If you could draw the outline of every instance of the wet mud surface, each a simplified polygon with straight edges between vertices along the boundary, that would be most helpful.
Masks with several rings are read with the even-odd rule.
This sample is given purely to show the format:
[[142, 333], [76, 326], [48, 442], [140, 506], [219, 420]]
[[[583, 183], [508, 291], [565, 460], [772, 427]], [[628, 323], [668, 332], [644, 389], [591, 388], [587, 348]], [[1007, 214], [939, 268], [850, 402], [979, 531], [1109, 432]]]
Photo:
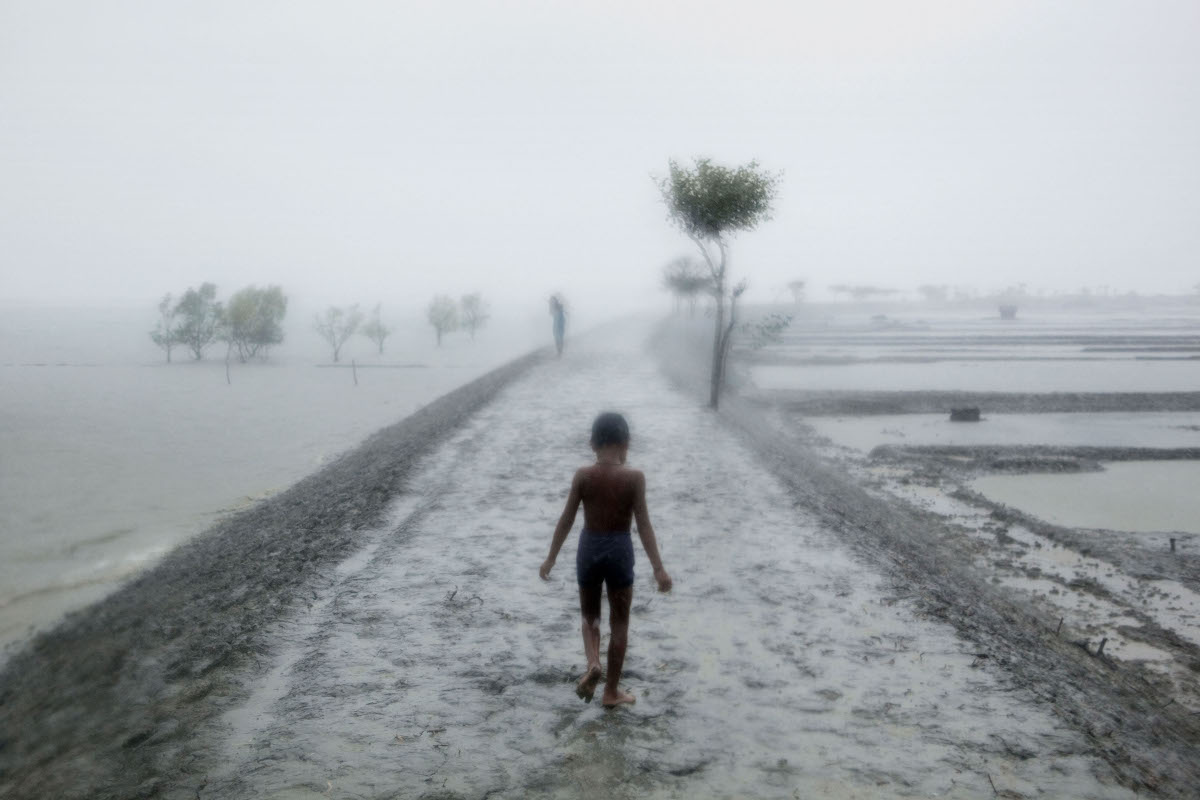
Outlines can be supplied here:
[[[943, 625], [916, 618], [894, 587], [864, 567], [757, 463], [757, 459], [689, 396], [673, 391], [632, 342], [570, 354], [509, 388], [429, 460], [413, 490], [426, 500], [416, 508], [401, 504], [370, 550], [324, 596], [325, 604], [284, 632], [285, 656], [219, 733], [225, 745], [201, 797], [583, 797], [602, 787], [615, 797], [992, 796], [992, 784], [1014, 796], [1083, 790], [1096, 797], [1130, 796], [1081, 738], [1017, 689]], [[636, 706], [611, 712], [581, 702], [571, 690], [583, 664], [573, 571], [567, 550], [546, 584], [536, 577], [574, 467], [587, 457], [586, 432], [594, 411], [614, 407], [628, 411], [635, 431], [631, 463], [648, 472], [651, 510], [676, 591], [658, 596], [641, 561], [624, 685], [638, 697]]]
[[882, 462], [901, 463], [916, 462], [926, 468], [931, 464], [956, 472], [998, 472], [1009, 473], [1094, 471], [1101, 469], [1101, 462], [1175, 460], [1200, 460], [1200, 448], [1189, 447], [1179, 448], [1011, 445], [889, 445], [875, 447], [870, 454], [871, 459]]
[[[847, 541], [903, 582], [926, 613], [946, 621], [1004, 666], [1017, 684], [1032, 688], [1055, 714], [1084, 733], [1129, 785], [1143, 792], [1190, 798], [1197, 780], [1194, 753], [1200, 742], [1197, 645], [1200, 641], [1200, 595], [1196, 591], [1195, 535], [1173, 533], [1180, 551], [1167, 551], [1167, 534], [1130, 536], [1127, 532], [1075, 529], [1051, 525], [991, 501], [965, 487], [970, 478], [984, 472], [1037, 473], [1097, 469], [1101, 459], [1195, 459], [1195, 451], [1134, 448], [958, 447], [884, 447], [868, 455], [816, 436], [792, 402], [771, 403], [766, 393], [752, 391], [727, 403], [722, 415], [766, 456], [777, 472], [831, 524], [840, 522]], [[856, 393], [828, 393], [824, 413], [872, 413], [856, 404]], [[924, 411], [944, 399], [941, 393], [898, 393]], [[1030, 395], [1025, 411], [1051, 410], [1057, 395]], [[1102, 401], [1127, 408], [1120, 394]], [[678, 381], [695, 381], [697, 377], [675, 370]], [[1098, 410], [1093, 403], [1075, 410]]]
[[412, 473], [416, 460], [541, 357], [536, 355], [517, 360], [449, 394], [401, 422], [372, 436], [362, 446], [285, 492], [227, 519], [164, 558], [160, 564], [93, 606], [68, 616], [58, 627], [38, 635], [0, 669], [0, 797], [154, 797], [189, 773], [200, 757], [194, 741], [198, 728], [238, 697], [243, 676], [264, 668], [273, 645], [267, 634], [272, 623], [304, 606], [331, 568], [361, 547], [362, 530], [375, 526]]
[[[964, 537], [933, 515], [873, 492], [776, 427], [758, 408], [731, 403], [720, 416], [701, 408], [703, 393], [680, 391], [640, 347], [646, 331], [631, 327], [569, 348], [564, 359], [519, 365], [449, 409], [431, 406], [426, 428], [369, 442], [349, 463], [387, 465], [380, 477], [339, 464], [237, 518], [96, 608], [77, 616], [10, 662], [2, 676], [0, 794], [15, 797], [443, 797], [592, 797], [599, 785], [616, 797], [1132, 797], [1135, 790], [1182, 797], [1195, 782], [1185, 710], [1161, 708], [1155, 686], [1043, 629], [1036, 614], [979, 576]], [[595, 412], [626, 411], [634, 428], [630, 464], [647, 472], [650, 510], [676, 591], [657, 595], [640, 549], [625, 685], [638, 704], [611, 713], [575, 698], [572, 684], [583, 666], [570, 538], [549, 583], [536, 577], [574, 469], [588, 459], [587, 432]]]

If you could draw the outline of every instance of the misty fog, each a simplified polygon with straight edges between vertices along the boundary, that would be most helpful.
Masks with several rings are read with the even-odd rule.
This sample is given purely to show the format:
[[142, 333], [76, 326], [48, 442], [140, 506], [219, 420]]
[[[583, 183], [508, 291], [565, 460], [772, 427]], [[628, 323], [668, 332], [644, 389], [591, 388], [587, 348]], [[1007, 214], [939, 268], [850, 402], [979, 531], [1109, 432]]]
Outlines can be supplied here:
[[[16, 797], [432, 797], [721, 796], [1186, 797], [1200, 778], [1200, 560], [1200, 79], [1200, 6], [1186, 2], [959, 2], [535, 3], [42, 3], [0, 2], [0, 724], [0, 794]], [[629, 466], [640, 470], [673, 588], [664, 594], [645, 538], [638, 541], [626, 683], [639, 700], [611, 711], [578, 688], [595, 667], [581, 660], [574, 531], [550, 578], [538, 574], [575, 469], [600, 457], [587, 435], [596, 414], [616, 410], [630, 418]], [[743, 195], [724, 206], [702, 191], [728, 218], [710, 228], [687, 221], [679, 177], [700, 180], [709, 159]]]

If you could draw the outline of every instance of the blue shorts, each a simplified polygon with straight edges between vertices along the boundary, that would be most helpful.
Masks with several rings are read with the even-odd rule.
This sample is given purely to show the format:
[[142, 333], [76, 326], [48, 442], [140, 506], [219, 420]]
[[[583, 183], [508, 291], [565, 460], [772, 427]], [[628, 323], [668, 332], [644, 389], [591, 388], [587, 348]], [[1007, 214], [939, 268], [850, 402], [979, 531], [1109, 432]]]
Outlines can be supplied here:
[[634, 582], [634, 554], [630, 532], [603, 533], [599, 534], [584, 529], [580, 535], [576, 561], [577, 579], [580, 586], [596, 586], [605, 582], [610, 590], [631, 586]]

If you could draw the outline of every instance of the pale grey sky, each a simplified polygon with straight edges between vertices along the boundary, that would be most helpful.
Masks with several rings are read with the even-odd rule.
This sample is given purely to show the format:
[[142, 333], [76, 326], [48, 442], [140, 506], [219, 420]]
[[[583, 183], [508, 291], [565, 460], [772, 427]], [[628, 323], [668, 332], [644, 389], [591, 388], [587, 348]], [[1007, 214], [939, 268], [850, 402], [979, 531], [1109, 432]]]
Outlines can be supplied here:
[[774, 220], [734, 241], [734, 269], [752, 281], [752, 298], [771, 299], [790, 278], [807, 278], [811, 284], [872, 283], [906, 290], [926, 282], [997, 288], [1017, 281], [1051, 289], [1106, 285], [1152, 292], [1188, 290], [1200, 275], [1200, 2], [1147, 0], [836, 2], [591, 1], [577, 2], [65, 2], [0, 0], [0, 302], [153, 303], [161, 294], [212, 279], [226, 295], [246, 284], [279, 283], [305, 302], [422, 304], [435, 292], [483, 291], [502, 304], [564, 291], [577, 306], [656, 298], [660, 266], [691, 246], [668, 225], [650, 174], [665, 172], [667, 159], [704, 155], [732, 164], [752, 158], [785, 174]]

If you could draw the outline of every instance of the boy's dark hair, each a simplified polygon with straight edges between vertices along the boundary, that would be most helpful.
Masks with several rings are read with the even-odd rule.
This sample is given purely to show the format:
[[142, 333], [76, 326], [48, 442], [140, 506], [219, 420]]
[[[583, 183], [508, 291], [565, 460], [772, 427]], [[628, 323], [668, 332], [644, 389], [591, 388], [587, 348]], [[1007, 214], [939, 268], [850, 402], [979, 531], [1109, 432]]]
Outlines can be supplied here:
[[628, 443], [630, 439], [629, 427], [625, 419], [621, 414], [613, 412], [604, 412], [597, 416], [593, 423], [591, 437], [591, 445], [597, 448], [609, 445], [623, 445]]

